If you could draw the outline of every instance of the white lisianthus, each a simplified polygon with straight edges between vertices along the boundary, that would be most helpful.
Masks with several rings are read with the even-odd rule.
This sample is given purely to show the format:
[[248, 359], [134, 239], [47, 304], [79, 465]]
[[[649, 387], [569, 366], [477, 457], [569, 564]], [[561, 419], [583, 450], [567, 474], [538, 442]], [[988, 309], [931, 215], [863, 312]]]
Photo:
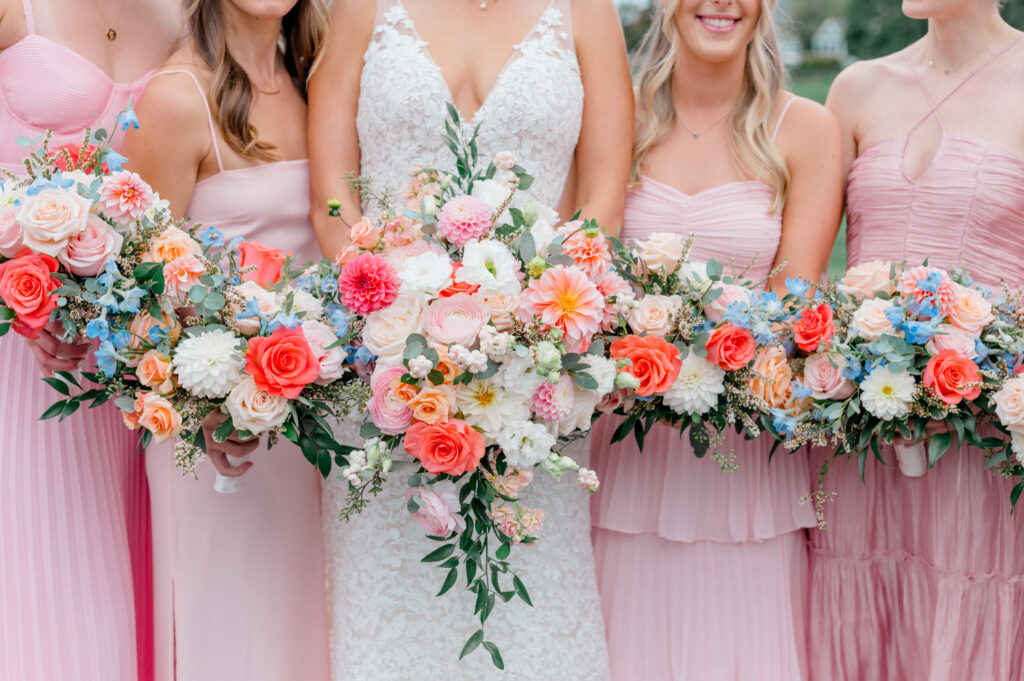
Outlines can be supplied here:
[[704, 414], [717, 404], [719, 395], [724, 391], [725, 371], [715, 363], [710, 362], [691, 351], [683, 361], [680, 372], [676, 380], [664, 395], [663, 402], [676, 413]]
[[509, 296], [518, 294], [523, 290], [516, 275], [518, 262], [505, 245], [495, 240], [486, 239], [467, 243], [463, 253], [463, 266], [456, 274], [457, 281], [480, 286], [480, 294], [484, 297], [497, 294]]
[[491, 438], [496, 438], [499, 431], [503, 429], [508, 422], [525, 420], [530, 417], [529, 406], [521, 396], [504, 390], [495, 382], [490, 379], [472, 381], [468, 384], [459, 388], [457, 395], [458, 408], [463, 414], [464, 420], [470, 425], [478, 427]]
[[531, 398], [535, 391], [546, 379], [534, 369], [533, 362], [529, 357], [516, 356], [504, 364], [495, 376], [496, 382], [507, 392], [514, 393]]
[[[314, 295], [309, 292], [302, 289], [292, 289], [293, 294], [291, 311], [293, 315], [302, 319], [319, 319], [323, 314], [323, 305]], [[280, 303], [279, 307], [283, 307], [285, 292], [280, 293]]]
[[407, 259], [398, 273], [401, 281], [401, 293], [424, 293], [434, 298], [451, 283], [452, 263], [447, 254], [428, 251]]
[[574, 396], [573, 405], [568, 415], [557, 423], [557, 430], [559, 435], [567, 435], [577, 430], [584, 431], [590, 431], [593, 413], [595, 412], [600, 398], [598, 394], [593, 391], [580, 389], [578, 386], [574, 386]]
[[[481, 181], [475, 182], [473, 186], [472, 196], [479, 199], [485, 203], [489, 209], [492, 215], [501, 207], [511, 194], [510, 188], [505, 184], [497, 180], [490, 179]], [[501, 222], [509, 220], [507, 208], [495, 222]]]
[[557, 439], [544, 425], [530, 421], [522, 420], [509, 423], [498, 433], [495, 439], [504, 452], [507, 460], [513, 467], [522, 469], [532, 467], [548, 458]]
[[175, 349], [172, 361], [172, 368], [178, 379], [179, 384], [192, 395], [212, 399], [224, 397], [241, 381], [244, 362], [244, 354], [239, 345], [239, 339], [231, 332], [224, 330], [213, 330], [182, 339]]
[[225, 404], [236, 430], [246, 430], [256, 436], [280, 426], [287, 418], [290, 412], [289, 402], [287, 398], [259, 389], [252, 377], [247, 376], [232, 389], [225, 400]]
[[598, 385], [597, 389], [593, 391], [599, 399], [614, 390], [615, 376], [617, 372], [616, 364], [615, 360], [597, 355], [584, 355], [580, 360], [588, 365], [586, 372], [590, 375], [597, 381]]
[[894, 372], [886, 367], [878, 367], [869, 374], [861, 384], [861, 400], [864, 407], [869, 413], [878, 418], [885, 420], [892, 420], [906, 415], [909, 410], [909, 406], [913, 399], [915, 388], [914, 378], [907, 372]]

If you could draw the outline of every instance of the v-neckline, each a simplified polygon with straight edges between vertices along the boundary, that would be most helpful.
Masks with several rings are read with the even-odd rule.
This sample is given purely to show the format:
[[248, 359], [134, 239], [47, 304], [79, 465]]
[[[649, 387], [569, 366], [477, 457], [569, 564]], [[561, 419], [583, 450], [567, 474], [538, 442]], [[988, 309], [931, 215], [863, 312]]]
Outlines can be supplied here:
[[402, 1], [397, 0], [409, 22], [410, 30], [421, 45], [421, 49], [426, 58], [435, 69], [443, 87], [448, 101], [457, 112], [462, 120], [472, 125], [487, 105], [508, 68], [514, 61], [521, 47], [539, 27], [545, 16], [554, 5], [555, 0], [551, 0], [535, 21], [522, 39], [512, 45], [512, 51], [493, 80], [486, 94], [477, 108], [468, 118], [455, 102], [452, 90], [446, 78], [443, 70], [434, 58], [430, 50], [430, 44], [422, 36], [417, 29], [414, 21]]

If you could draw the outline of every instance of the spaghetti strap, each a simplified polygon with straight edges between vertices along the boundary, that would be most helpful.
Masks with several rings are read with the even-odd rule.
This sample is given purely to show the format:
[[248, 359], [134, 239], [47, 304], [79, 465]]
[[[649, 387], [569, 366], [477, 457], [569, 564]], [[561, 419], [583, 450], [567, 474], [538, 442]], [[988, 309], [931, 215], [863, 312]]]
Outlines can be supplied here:
[[224, 168], [217, 140], [216, 130], [207, 96], [194, 73], [186, 69], [172, 69], [168, 70], [159, 71], [153, 75], [153, 78], [166, 74], [186, 74], [191, 78], [199, 93], [203, 102], [206, 111], [213, 148], [217, 163], [219, 172], [223, 172]]
[[25, 18], [27, 34], [35, 34], [36, 32], [33, 9], [32, 10], [31, 0], [22, 0], [23, 10]]
[[783, 121], [791, 106], [799, 97], [793, 95], [785, 105], [780, 115], [773, 132], [771, 139], [773, 143], [782, 125]]

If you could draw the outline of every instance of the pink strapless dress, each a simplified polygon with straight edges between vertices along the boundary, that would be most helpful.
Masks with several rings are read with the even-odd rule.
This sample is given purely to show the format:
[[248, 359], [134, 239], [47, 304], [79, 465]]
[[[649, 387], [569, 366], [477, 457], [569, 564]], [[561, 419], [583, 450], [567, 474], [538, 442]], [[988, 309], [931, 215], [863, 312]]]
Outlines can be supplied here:
[[[173, 442], [148, 449], [146, 466], [152, 498], [156, 651], [157, 681], [328, 681], [328, 626], [321, 530], [320, 476], [295, 445], [283, 441], [269, 452], [263, 444], [251, 457], [255, 464], [245, 476], [244, 489], [234, 494], [220, 494], [212, 488], [216, 472], [208, 460], [197, 466], [198, 480], [180, 475], [174, 464]], [[298, 263], [320, 257], [309, 216], [309, 162], [298, 159], [221, 172], [196, 184], [187, 216], [204, 225], [214, 225], [224, 232], [226, 240], [239, 236], [293, 252]]]
[[[136, 451], [136, 437], [125, 426], [112, 403], [96, 409], [82, 409], [61, 423], [37, 419], [60, 396], [40, 380], [43, 375], [25, 341], [13, 332], [0, 340], [0, 543], [0, 680], [49, 681], [60, 679], [123, 681], [152, 678], [152, 655], [149, 508], [142, 458]], [[54, 144], [80, 143], [86, 126], [112, 128], [117, 114], [144, 86], [146, 77], [132, 83], [114, 83], [99, 67], [67, 48], [35, 33], [30, 2], [24, 1], [28, 35], [0, 53], [0, 167], [23, 174], [21, 160], [29, 150], [14, 143], [17, 136], [37, 137], [52, 127]]]
[[[826, 488], [840, 492], [838, 499], [826, 508], [827, 532], [811, 531], [810, 663], [813, 679], [872, 681], [1018, 680], [1024, 673], [1024, 516], [1010, 514], [1010, 482], [984, 470], [981, 451], [966, 447], [950, 451], [922, 478], [908, 478], [897, 471], [892, 450], [882, 452], [893, 467], [884, 467], [869, 456], [866, 487], [853, 464], [834, 460]], [[902, 159], [909, 134], [887, 140], [864, 151], [854, 164], [849, 178], [847, 204], [849, 265], [877, 259], [964, 267], [980, 282], [998, 288], [1000, 276], [1015, 288], [1024, 284], [1024, 161], [986, 142], [949, 133], [943, 125], [943, 137], [930, 167], [916, 181], [906, 177]], [[815, 451], [812, 457], [814, 467], [832, 451]]]
[[[770, 437], [749, 441], [730, 432], [721, 451], [734, 451], [738, 472], [724, 474], [714, 460], [695, 458], [687, 438], [667, 426], [654, 426], [641, 454], [632, 438], [612, 446], [607, 445], [620, 419], [606, 416], [596, 424], [590, 456], [603, 485], [592, 501], [593, 542], [613, 679], [617, 681], [724, 681], [728, 680], [797, 681], [806, 677], [805, 641], [806, 541], [803, 529], [815, 523], [812, 509], [797, 502], [809, 490], [806, 454], [778, 453], [769, 464]], [[736, 271], [757, 259], [749, 278], [763, 278], [770, 270], [781, 238], [781, 217], [769, 213], [774, 193], [762, 182], [732, 182], [692, 196], [646, 177], [641, 187], [627, 197], [623, 238], [642, 238], [654, 232], [676, 231], [697, 236], [691, 257], [697, 260], [716, 259]]]

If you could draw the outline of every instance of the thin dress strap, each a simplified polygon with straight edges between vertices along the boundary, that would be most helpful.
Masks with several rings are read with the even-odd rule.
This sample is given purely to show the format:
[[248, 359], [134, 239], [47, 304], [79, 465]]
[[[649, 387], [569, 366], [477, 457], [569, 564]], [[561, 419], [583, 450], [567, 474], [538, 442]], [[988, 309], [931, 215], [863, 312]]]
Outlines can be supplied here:
[[191, 78], [202, 99], [207, 115], [212, 144], [218, 167], [219, 172], [223, 172], [224, 168], [217, 141], [216, 128], [212, 117], [212, 113], [208, 99], [202, 87], [194, 73], [186, 69], [171, 69], [157, 72], [153, 76], [154, 78], [161, 75], [170, 74], [186, 74]]
[[27, 34], [36, 34], [36, 28], [34, 18], [34, 14], [31, 3], [31, 0], [22, 0], [23, 10], [25, 18]]
[[781, 127], [784, 119], [791, 106], [799, 97], [793, 95], [785, 105], [780, 115], [773, 132], [771, 139], [774, 142]]

